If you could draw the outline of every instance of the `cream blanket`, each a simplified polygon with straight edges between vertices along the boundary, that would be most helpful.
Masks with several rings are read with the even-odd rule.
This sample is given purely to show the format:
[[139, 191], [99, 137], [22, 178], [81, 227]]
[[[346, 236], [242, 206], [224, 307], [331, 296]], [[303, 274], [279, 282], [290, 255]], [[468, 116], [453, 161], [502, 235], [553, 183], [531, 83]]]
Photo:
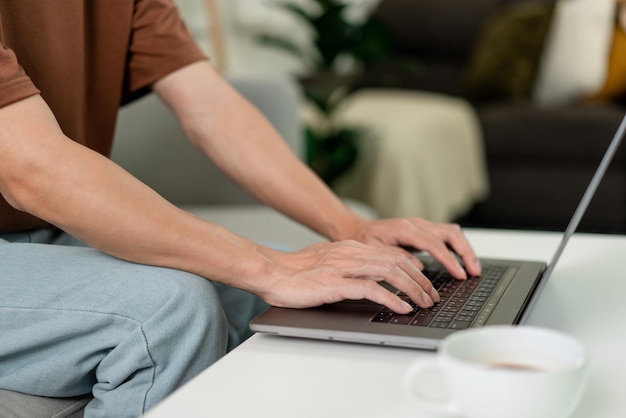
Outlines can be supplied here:
[[448, 222], [467, 211], [476, 202], [486, 197], [488, 193], [488, 182], [481, 131], [473, 107], [463, 100], [437, 94], [402, 90], [377, 90], [362, 90], [348, 99], [334, 115], [342, 125], [352, 125], [364, 127], [372, 134], [361, 143], [361, 155], [354, 169], [338, 182], [336, 189], [339, 194], [368, 203], [383, 217], [419, 216], [437, 222]]

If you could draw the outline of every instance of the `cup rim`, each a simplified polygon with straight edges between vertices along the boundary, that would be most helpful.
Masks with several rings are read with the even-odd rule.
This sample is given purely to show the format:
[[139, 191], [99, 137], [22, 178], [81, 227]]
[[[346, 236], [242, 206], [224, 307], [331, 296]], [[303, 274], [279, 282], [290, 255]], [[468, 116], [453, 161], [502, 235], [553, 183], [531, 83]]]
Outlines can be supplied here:
[[443, 340], [439, 349], [442, 355], [451, 360], [458, 363], [467, 365], [479, 369], [485, 369], [494, 370], [494, 368], [486, 364], [460, 356], [456, 353], [450, 351], [451, 346], [469, 338], [473, 339], [478, 337], [495, 333], [510, 333], [521, 334], [519, 333], [543, 334], [547, 336], [555, 337], [575, 348], [579, 352], [571, 360], [566, 367], [557, 369], [545, 370], [501, 369], [500, 372], [529, 373], [551, 373], [568, 372], [585, 367], [588, 362], [588, 351], [584, 343], [575, 337], [562, 331], [542, 327], [521, 325], [492, 325], [479, 328], [461, 331], [450, 335]]

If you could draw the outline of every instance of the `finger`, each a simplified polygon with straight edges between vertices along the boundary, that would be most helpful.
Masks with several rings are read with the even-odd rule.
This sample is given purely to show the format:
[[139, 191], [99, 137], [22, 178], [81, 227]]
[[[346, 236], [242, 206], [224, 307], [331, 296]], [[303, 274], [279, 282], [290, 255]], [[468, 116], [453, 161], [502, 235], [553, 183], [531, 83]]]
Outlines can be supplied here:
[[408, 256], [410, 259], [417, 267], [420, 271], [424, 269], [424, 265], [420, 259], [414, 254], [415, 249], [413, 248], [410, 249], [401, 247], [391, 247], [400, 251], [404, 254]]
[[384, 280], [406, 295], [419, 306], [425, 308], [429, 307], [440, 300], [439, 294], [433, 286], [431, 281], [423, 275], [423, 274], [408, 256], [400, 252], [394, 250], [386, 254], [387, 258], [379, 259], [371, 259], [365, 260], [362, 264], [353, 266], [346, 271], [352, 271], [354, 277], [369, 280], [374, 280], [379, 281]]
[[357, 300], [366, 299], [381, 305], [383, 305], [397, 313], [402, 314], [407, 314], [413, 311], [413, 307], [398, 296], [379, 285], [376, 281], [371, 280], [351, 279], [345, 279], [343, 282], [342, 294], [345, 299]]
[[[417, 297], [423, 302], [429, 303], [429, 299], [435, 302], [439, 302], [440, 298], [439, 294], [433, 286], [431, 281], [422, 273], [423, 265], [413, 254], [404, 252], [398, 255], [399, 260], [396, 260], [396, 265], [410, 277], [414, 282], [418, 284], [419, 289], [414, 286], [410, 286], [406, 289], [396, 287], [405, 293], [415, 302], [421, 307], [428, 307], [416, 300]], [[415, 260], [419, 261], [419, 266], [415, 264]]]
[[414, 262], [414, 258], [395, 248], [390, 248], [386, 246], [372, 246], [352, 241], [346, 241], [334, 244], [334, 250], [331, 257], [327, 257], [325, 263], [330, 270], [328, 274], [336, 277], [365, 279], [369, 280], [386, 281], [405, 294], [417, 305], [425, 308], [431, 306], [440, 299], [438, 292], [434, 289], [430, 280], [423, 275], [418, 265]]
[[477, 276], [481, 275], [481, 265], [476, 255], [469, 242], [463, 233], [461, 227], [458, 225], [455, 224], [451, 225], [446, 225], [444, 235], [442, 238], [449, 246], [463, 261], [466, 270], [470, 275]]
[[467, 274], [465, 270], [461, 265], [455, 256], [451, 252], [446, 245], [443, 240], [436, 236], [423, 234], [419, 239], [419, 248], [427, 252], [436, 260], [441, 263], [446, 270], [454, 277], [458, 279], [467, 279]]
[[[448, 240], [452, 239], [458, 247], [458, 240], [454, 235], [457, 233], [452, 225], [446, 224], [437, 224], [429, 222], [419, 218], [411, 219], [410, 226], [404, 230], [397, 239], [404, 248], [413, 247], [422, 251], [428, 252], [448, 270], [452, 276], [458, 279], [466, 279], [467, 275], [465, 270], [447, 247]], [[461, 245], [461, 252], [463, 250]]]

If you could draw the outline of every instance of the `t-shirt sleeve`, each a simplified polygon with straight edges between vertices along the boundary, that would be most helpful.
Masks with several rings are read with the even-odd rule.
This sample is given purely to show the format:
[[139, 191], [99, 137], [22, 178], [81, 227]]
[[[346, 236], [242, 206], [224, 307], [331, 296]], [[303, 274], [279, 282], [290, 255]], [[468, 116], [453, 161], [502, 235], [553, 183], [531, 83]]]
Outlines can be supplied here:
[[129, 56], [126, 73], [124, 101], [126, 102], [144, 93], [156, 81], [168, 74], [189, 64], [206, 58], [195, 42], [181, 19], [176, 5], [170, 0], [137, 0], [135, 6]]
[[[15, 53], [3, 43], [0, 38], [0, 107], [3, 107], [40, 92], [18, 63]], [[3, 29], [0, 23], [0, 35]]]

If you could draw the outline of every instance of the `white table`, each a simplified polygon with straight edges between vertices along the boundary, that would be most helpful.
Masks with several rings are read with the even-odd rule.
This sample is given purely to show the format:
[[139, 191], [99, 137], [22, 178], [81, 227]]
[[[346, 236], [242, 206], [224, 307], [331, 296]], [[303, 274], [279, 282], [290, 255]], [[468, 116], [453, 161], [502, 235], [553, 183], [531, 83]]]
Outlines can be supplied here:
[[[404, 371], [412, 360], [434, 353], [416, 350], [298, 339], [261, 335], [257, 334], [165, 400], [146, 415], [150, 418], [193, 417], [299, 417], [429, 417], [405, 396], [399, 384]], [[572, 239], [561, 260], [531, 313], [528, 324], [553, 328], [573, 334], [586, 343], [591, 355], [589, 384], [574, 417], [583, 418], [609, 418], [626, 416], [626, 360], [623, 355], [626, 351], [626, 302], [626, 237], [577, 234]], [[484, 257], [511, 257], [549, 260], [560, 239], [559, 233], [468, 230], [467, 234], [477, 252]]]

